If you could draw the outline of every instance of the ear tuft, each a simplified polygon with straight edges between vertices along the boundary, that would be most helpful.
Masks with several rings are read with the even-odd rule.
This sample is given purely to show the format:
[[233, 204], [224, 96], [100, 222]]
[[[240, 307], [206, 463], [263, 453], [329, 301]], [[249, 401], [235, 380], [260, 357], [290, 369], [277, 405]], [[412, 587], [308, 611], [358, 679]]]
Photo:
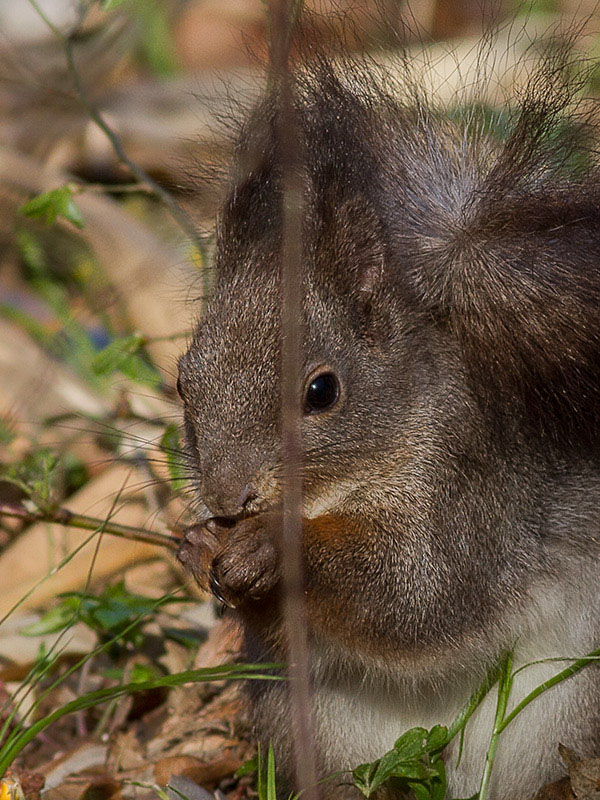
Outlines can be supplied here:
[[377, 290], [383, 285], [384, 279], [385, 251], [382, 226], [372, 205], [364, 196], [357, 194], [348, 199], [332, 203], [332, 210], [323, 224], [322, 234], [320, 238], [320, 254], [326, 269], [333, 279], [343, 284], [342, 289], [356, 298], [361, 305], [368, 306]]

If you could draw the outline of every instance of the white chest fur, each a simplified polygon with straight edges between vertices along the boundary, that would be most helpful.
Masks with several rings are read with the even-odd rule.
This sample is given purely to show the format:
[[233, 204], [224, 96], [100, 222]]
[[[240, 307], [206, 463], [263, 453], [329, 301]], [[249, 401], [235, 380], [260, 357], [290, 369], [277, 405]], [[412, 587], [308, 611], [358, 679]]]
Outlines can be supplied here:
[[[326, 765], [332, 772], [380, 757], [406, 729], [416, 726], [430, 728], [436, 724], [449, 724], [460, 710], [474, 687], [467, 685], [467, 678], [454, 670], [454, 679], [427, 681], [427, 688], [412, 676], [410, 682], [392, 677], [385, 685], [365, 668], [361, 679], [335, 682], [328, 667], [329, 679], [316, 685], [315, 709], [318, 744]], [[517, 717], [501, 736], [490, 787], [490, 797], [517, 800], [531, 797], [541, 785], [565, 774], [557, 750], [560, 741], [586, 756], [595, 745], [589, 732], [597, 723], [600, 671], [592, 666], [540, 696]], [[591, 595], [586, 602], [579, 587], [572, 587], [573, 591], [541, 590], [525, 615], [521, 614], [519, 624], [522, 634], [516, 648], [514, 668], [536, 660], [585, 655], [593, 648], [597, 619]], [[467, 725], [462, 758], [457, 766], [458, 742], [448, 749], [447, 769], [450, 797], [470, 797], [478, 790], [492, 731], [497, 692], [493, 689]], [[565, 667], [566, 663], [549, 662], [528, 667], [516, 676], [509, 706], [509, 710], [538, 685]], [[317, 662], [331, 662], [331, 653], [315, 653]]]

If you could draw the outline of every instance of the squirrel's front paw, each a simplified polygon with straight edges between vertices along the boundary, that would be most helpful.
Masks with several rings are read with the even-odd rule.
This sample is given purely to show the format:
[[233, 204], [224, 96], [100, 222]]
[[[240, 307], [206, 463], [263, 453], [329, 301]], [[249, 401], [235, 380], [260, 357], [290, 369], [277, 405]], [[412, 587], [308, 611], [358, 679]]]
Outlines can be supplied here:
[[274, 541], [274, 525], [277, 521], [267, 515], [258, 515], [240, 521], [228, 532], [226, 538], [221, 538], [221, 545], [212, 562], [209, 581], [211, 590], [217, 598], [230, 607], [238, 607], [246, 603], [263, 599], [274, 589], [279, 580], [279, 557]]
[[217, 532], [209, 520], [208, 524], [190, 526], [184, 533], [182, 541], [178, 548], [177, 557], [186, 570], [190, 571], [196, 581], [202, 589], [209, 592], [210, 586], [209, 580], [210, 574], [210, 568], [215, 554], [220, 544]]

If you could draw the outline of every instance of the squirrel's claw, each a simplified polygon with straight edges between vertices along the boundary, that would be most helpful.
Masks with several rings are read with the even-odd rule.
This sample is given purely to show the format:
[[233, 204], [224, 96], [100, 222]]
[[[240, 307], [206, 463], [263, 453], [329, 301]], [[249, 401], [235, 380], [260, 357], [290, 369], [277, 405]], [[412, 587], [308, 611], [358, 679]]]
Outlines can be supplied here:
[[212, 593], [217, 600], [224, 605], [230, 608], [235, 608], [236, 606], [231, 600], [226, 597], [218, 579], [215, 574], [212, 566], [209, 573], [209, 586]]

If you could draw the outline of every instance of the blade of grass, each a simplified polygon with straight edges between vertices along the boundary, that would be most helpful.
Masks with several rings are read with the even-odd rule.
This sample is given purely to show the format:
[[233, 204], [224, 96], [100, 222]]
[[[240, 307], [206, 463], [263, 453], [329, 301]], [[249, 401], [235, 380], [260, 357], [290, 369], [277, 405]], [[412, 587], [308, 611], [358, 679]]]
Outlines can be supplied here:
[[445, 742], [439, 751], [438, 758], [444, 748], [454, 739], [457, 734], [462, 733], [468, 721], [472, 715], [480, 705], [491, 689], [499, 679], [502, 669], [501, 665], [495, 665], [488, 673], [481, 685], [475, 690], [467, 702], [448, 728], [447, 738]]
[[169, 675], [150, 681], [134, 683], [94, 691], [77, 698], [37, 721], [25, 730], [7, 747], [3, 747], [0, 753], [0, 777], [2, 777], [23, 748], [39, 734], [55, 722], [67, 715], [96, 706], [105, 702], [125, 695], [159, 688], [179, 686], [189, 683], [223, 680], [282, 680], [282, 676], [270, 674], [264, 670], [283, 668], [282, 664], [244, 664], [240, 665], [228, 665], [191, 670]]
[[600, 647], [581, 658], [577, 659], [569, 666], [544, 682], [534, 689], [521, 701], [516, 706], [503, 720], [499, 728], [499, 732], [504, 731], [507, 727], [521, 711], [538, 697], [554, 686], [569, 678], [587, 666], [597, 661], [600, 657]]
[[269, 747], [267, 763], [267, 800], [277, 800], [276, 790], [275, 761], [274, 752], [272, 743], [270, 743]]

